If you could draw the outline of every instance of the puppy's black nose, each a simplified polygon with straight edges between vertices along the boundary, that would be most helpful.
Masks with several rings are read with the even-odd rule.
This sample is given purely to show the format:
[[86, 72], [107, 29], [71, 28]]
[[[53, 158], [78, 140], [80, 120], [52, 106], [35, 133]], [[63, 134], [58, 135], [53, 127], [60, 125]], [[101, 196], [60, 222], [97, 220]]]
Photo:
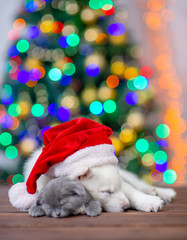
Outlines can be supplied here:
[[57, 217], [60, 217], [61, 214], [59, 213], [58, 212]]

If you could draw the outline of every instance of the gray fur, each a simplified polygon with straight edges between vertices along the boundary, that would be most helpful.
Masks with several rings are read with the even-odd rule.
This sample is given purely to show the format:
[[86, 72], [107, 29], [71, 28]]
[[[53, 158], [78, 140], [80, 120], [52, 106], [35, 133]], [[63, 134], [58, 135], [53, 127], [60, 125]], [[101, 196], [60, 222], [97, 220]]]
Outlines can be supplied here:
[[101, 207], [100, 203], [93, 198], [85, 189], [81, 184], [77, 182], [66, 177], [61, 177], [52, 180], [42, 189], [32, 207], [30, 208], [29, 213], [31, 216], [36, 217], [44, 216], [45, 215], [57, 218], [71, 216], [69, 215], [84, 214], [86, 213], [89, 216], [98, 216], [101, 212]]

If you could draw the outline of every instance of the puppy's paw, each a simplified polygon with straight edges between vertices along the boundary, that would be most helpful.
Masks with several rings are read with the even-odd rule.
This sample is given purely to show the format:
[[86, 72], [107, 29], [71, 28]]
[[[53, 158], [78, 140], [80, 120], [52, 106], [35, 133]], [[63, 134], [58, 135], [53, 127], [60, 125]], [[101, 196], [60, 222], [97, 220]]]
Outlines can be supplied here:
[[33, 217], [38, 217], [45, 216], [45, 214], [43, 210], [40, 206], [34, 206], [36, 205], [32, 206], [29, 210], [29, 215]]
[[101, 206], [101, 204], [97, 201], [92, 201], [85, 207], [85, 211], [87, 215], [92, 217], [97, 216], [101, 214], [101, 209], [102, 211]]
[[142, 192], [149, 195], [156, 196], [157, 194], [157, 192], [155, 188], [156, 187], [148, 186], [144, 188], [143, 187]]
[[176, 194], [175, 190], [171, 188], [163, 188], [155, 187], [157, 193], [157, 197], [158, 195], [165, 203], [169, 203], [170, 202], [175, 198]]
[[156, 212], [160, 210], [161, 209], [162, 209], [164, 202], [162, 201], [160, 197], [147, 195], [142, 195], [144, 196], [139, 197], [135, 206], [136, 209], [141, 211], [148, 212]]

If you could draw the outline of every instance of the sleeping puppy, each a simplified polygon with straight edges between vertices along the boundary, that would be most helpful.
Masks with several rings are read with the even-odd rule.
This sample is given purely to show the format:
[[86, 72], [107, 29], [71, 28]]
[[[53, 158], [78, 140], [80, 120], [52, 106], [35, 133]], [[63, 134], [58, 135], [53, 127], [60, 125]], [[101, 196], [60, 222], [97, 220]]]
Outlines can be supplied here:
[[81, 184], [77, 182], [66, 177], [61, 177], [52, 180], [45, 186], [39, 194], [37, 198], [32, 206], [29, 210], [29, 214], [34, 217], [46, 216], [50, 216], [56, 218], [68, 217], [69, 215], [86, 214], [89, 216], [98, 216], [101, 212], [101, 206], [99, 202], [93, 199], [93, 198], [84, 188]]
[[[108, 212], [122, 212], [126, 209], [130, 207], [144, 212], [157, 211], [162, 208], [164, 202], [170, 202], [174, 198], [176, 194], [173, 189], [155, 188], [145, 183], [139, 179], [134, 175], [126, 171], [120, 169], [115, 165], [104, 165], [96, 167], [82, 169], [80, 173], [79, 168], [74, 174], [69, 176], [72, 179], [79, 181], [91, 194], [96, 200], [100, 201], [103, 209]], [[29, 158], [24, 167], [24, 175], [26, 181], [31, 170], [42, 151], [42, 148], [40, 148]], [[52, 179], [44, 174], [38, 179], [37, 184], [37, 190], [41, 191], [44, 186]]]

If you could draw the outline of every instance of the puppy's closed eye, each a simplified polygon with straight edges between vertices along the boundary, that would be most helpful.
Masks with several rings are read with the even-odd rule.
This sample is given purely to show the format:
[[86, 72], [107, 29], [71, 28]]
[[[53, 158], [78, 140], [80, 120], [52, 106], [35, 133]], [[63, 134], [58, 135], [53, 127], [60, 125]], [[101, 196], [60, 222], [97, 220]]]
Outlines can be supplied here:
[[101, 191], [102, 194], [106, 194], [110, 195], [114, 193], [115, 192], [113, 192], [109, 190], [105, 190]]

